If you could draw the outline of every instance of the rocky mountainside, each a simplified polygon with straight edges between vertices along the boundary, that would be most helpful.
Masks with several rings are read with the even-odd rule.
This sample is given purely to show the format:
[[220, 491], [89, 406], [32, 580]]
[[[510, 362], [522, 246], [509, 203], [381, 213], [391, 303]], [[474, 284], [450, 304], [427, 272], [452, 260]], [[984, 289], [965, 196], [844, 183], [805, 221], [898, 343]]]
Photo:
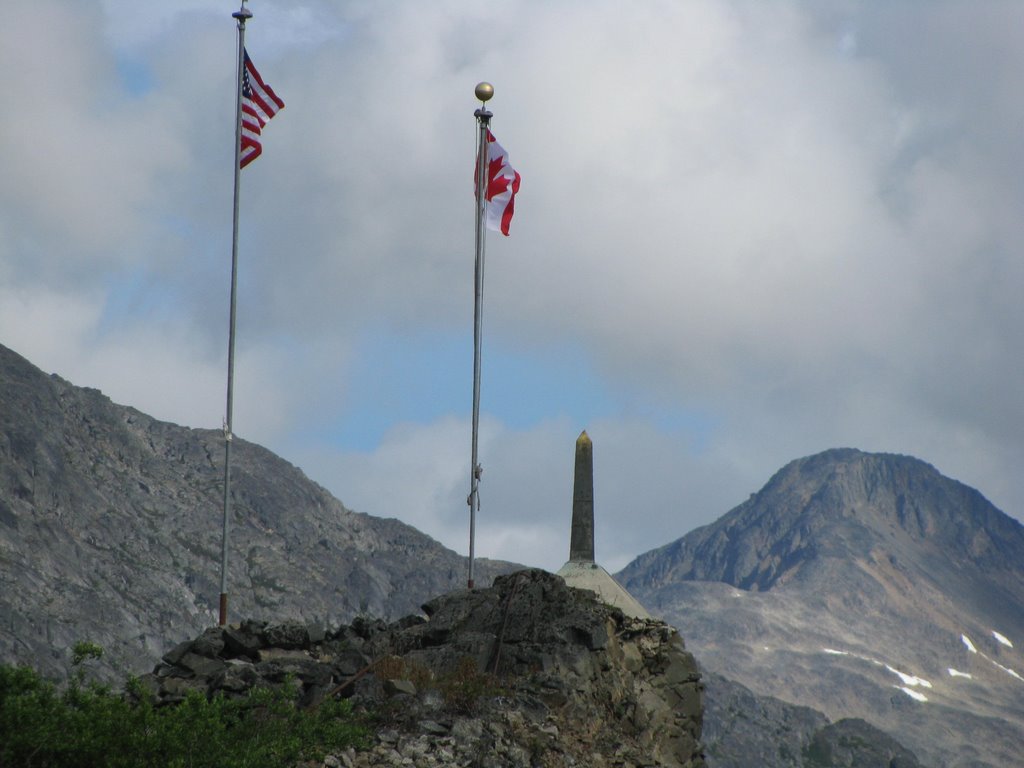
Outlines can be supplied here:
[[888, 734], [861, 719], [845, 718], [832, 723], [822, 713], [808, 707], [788, 703], [773, 696], [755, 694], [743, 685], [715, 673], [701, 671], [705, 685], [703, 733], [707, 765], [711, 768], [921, 768], [916, 755]]
[[[859, 717], [911, 748], [926, 766], [1020, 766], [1024, 729], [1024, 527], [989, 504], [979, 492], [941, 475], [930, 465], [910, 457], [835, 450], [789, 463], [763, 489], [716, 522], [636, 559], [617, 578], [653, 612], [678, 627], [705, 669], [748, 687], [753, 693], [811, 707], [833, 720]], [[718, 695], [709, 674], [708, 701]]]
[[[47, 376], [11, 350], [0, 348], [0, 661], [29, 664], [54, 677], [66, 674], [69, 647], [83, 639], [101, 644], [110, 677], [148, 669], [172, 643], [193, 635], [215, 622], [219, 594], [224, 442], [221, 432], [190, 429], [152, 419], [137, 410], [114, 404], [98, 391], [76, 387], [56, 376]], [[229, 574], [230, 616], [339, 623], [362, 613], [393, 618], [414, 611], [427, 598], [465, 584], [466, 560], [400, 521], [354, 513], [294, 467], [263, 448], [236, 438], [232, 454], [232, 511]], [[512, 565], [479, 561], [476, 581], [484, 585]]]

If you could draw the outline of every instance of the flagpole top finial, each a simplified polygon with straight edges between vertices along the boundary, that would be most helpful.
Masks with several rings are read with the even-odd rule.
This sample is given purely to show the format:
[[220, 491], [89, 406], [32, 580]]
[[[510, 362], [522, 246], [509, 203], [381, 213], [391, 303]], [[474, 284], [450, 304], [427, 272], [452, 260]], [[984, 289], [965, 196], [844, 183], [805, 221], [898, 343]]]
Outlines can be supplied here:
[[489, 82], [479, 82], [475, 88], [475, 96], [482, 102], [486, 102], [492, 98], [494, 94], [494, 88]]
[[252, 13], [246, 6], [247, 0], [241, 0], [241, 5], [240, 10], [232, 14], [232, 17], [238, 19], [239, 21], [243, 21], [252, 17]]

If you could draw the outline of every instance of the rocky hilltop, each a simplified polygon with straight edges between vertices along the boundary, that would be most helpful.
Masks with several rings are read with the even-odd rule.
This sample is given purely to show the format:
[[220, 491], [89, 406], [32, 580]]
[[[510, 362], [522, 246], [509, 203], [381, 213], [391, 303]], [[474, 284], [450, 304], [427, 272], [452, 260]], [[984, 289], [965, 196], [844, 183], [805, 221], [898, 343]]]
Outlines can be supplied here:
[[214, 627], [172, 649], [142, 682], [163, 703], [174, 703], [191, 690], [237, 696], [256, 686], [278, 686], [291, 676], [301, 685], [301, 704], [311, 706], [334, 694], [351, 698], [381, 718], [374, 745], [368, 751], [329, 756], [326, 765], [350, 768], [474, 766], [493, 768], [533, 768], [662, 766], [666, 768], [701, 768], [702, 685], [695, 661], [674, 629], [659, 621], [632, 618], [597, 601], [592, 593], [569, 588], [560, 577], [536, 569], [495, 578], [493, 588], [451, 593], [425, 603], [422, 613], [391, 623], [362, 619], [332, 631], [302, 624], [249, 621], [227, 628]]
[[[757, 694], [813, 708], [833, 720], [857, 717], [897, 738], [929, 766], [1018, 766], [1024, 735], [1024, 659], [1024, 527], [994, 507], [979, 492], [942, 475], [933, 467], [912, 457], [840, 449], [795, 461], [780, 470], [759, 492], [714, 523], [638, 558], [619, 574], [620, 581], [652, 611], [680, 629], [704, 668]], [[709, 674], [709, 731], [713, 705], [720, 692]], [[772, 765], [801, 765], [780, 759]]]
[[[223, 435], [218, 431], [190, 429], [153, 419], [134, 409], [115, 404], [97, 390], [81, 388], [44, 373], [7, 348], [0, 346], [0, 615], [0, 662], [28, 664], [53, 677], [67, 673], [68, 648], [81, 639], [102, 644], [109, 678], [146, 670], [165, 652], [167, 643], [190, 637], [217, 620], [223, 483]], [[229, 595], [231, 616], [330, 622], [348, 621], [360, 613], [394, 618], [416, 610], [424, 600], [465, 583], [466, 560], [403, 522], [352, 512], [295, 467], [266, 450], [236, 437], [232, 454], [232, 506]], [[484, 585], [510, 564], [478, 562], [477, 581]]]
[[920, 768], [914, 754], [865, 721], [847, 720], [831, 723], [818, 712], [752, 693], [741, 685], [711, 675], [718, 694], [713, 701], [702, 695], [705, 681], [677, 631], [659, 620], [631, 617], [599, 601], [593, 592], [568, 587], [560, 577], [534, 569], [495, 578], [493, 589], [454, 592], [428, 601], [419, 613], [390, 623], [361, 617], [334, 630], [295, 622], [245, 621], [229, 627], [213, 627], [171, 649], [140, 683], [162, 704], [173, 705], [193, 690], [208, 695], [243, 696], [254, 687], [274, 687], [296, 680], [299, 706], [315, 707], [331, 696], [351, 698], [359, 709], [374, 713], [375, 733], [369, 749], [328, 756], [328, 768], [415, 767], [561, 768], [565, 766], [763, 767], [781, 764], [818, 768]]

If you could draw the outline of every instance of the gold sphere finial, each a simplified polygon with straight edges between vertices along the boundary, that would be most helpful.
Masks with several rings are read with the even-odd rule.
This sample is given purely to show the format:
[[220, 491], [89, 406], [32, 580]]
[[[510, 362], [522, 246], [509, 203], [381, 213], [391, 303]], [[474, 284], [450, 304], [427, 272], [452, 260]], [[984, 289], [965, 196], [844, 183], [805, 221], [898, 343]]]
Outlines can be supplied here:
[[486, 102], [492, 98], [494, 93], [494, 88], [489, 82], [479, 82], [475, 88], [475, 96], [482, 102]]

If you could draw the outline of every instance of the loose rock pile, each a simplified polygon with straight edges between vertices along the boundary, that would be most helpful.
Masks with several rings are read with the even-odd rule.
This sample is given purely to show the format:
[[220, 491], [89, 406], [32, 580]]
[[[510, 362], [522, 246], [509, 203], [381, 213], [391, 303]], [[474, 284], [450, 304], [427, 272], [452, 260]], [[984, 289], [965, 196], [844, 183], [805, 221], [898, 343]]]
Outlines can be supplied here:
[[377, 713], [381, 724], [370, 750], [329, 756], [323, 764], [332, 768], [368, 768], [372, 766], [519, 768], [590, 766], [701, 768], [702, 686], [696, 663], [675, 630], [661, 622], [628, 618], [619, 611], [597, 602], [592, 594], [568, 588], [560, 578], [541, 570], [528, 570], [495, 579], [493, 588], [447, 594], [422, 606], [425, 616], [412, 616], [393, 623], [362, 619], [330, 632], [295, 623], [277, 624], [249, 621], [235, 627], [208, 629], [198, 638], [175, 647], [143, 682], [160, 702], [175, 703], [192, 690], [238, 696], [257, 686], [280, 686], [290, 679], [299, 686], [300, 706], [315, 706], [329, 696], [352, 697], [357, 706]]

